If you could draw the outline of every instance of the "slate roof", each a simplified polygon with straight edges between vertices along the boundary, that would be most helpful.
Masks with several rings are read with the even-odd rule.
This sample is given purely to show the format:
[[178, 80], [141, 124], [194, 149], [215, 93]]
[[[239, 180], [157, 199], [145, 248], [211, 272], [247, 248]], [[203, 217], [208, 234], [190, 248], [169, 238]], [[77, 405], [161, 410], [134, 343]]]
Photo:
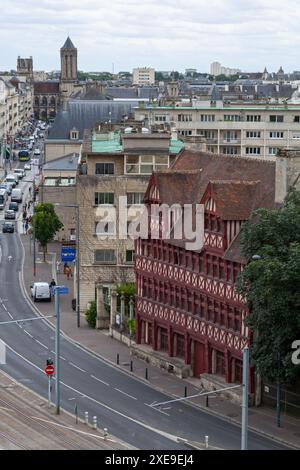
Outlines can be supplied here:
[[50, 161], [43, 166], [43, 170], [60, 171], [76, 171], [78, 166], [79, 154], [77, 153], [73, 153], [66, 155]]
[[130, 102], [132, 103], [113, 101], [107, 101], [70, 100], [67, 105], [67, 109], [65, 112], [61, 107], [49, 132], [48, 140], [69, 140], [70, 134], [70, 130], [75, 127], [79, 132], [79, 139], [83, 140], [83, 134], [85, 129], [93, 128], [97, 122], [103, 122], [111, 120], [112, 123], [117, 123], [126, 115], [132, 114], [135, 107], [138, 106], [138, 102]]
[[65, 43], [62, 47], [61, 49], [76, 49], [69, 36], [68, 37]]

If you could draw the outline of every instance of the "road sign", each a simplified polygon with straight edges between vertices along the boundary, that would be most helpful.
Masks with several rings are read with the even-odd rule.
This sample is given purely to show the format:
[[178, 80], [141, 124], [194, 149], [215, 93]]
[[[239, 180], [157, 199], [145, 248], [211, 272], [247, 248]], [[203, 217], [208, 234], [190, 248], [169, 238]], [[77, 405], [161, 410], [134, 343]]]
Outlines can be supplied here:
[[69, 292], [69, 288], [64, 286], [57, 286], [52, 288], [52, 294], [55, 295], [55, 293], [58, 289], [59, 290], [59, 294], [62, 295], [67, 295]]
[[54, 366], [52, 365], [47, 365], [44, 370], [45, 372], [48, 376], [52, 376], [54, 373]]
[[62, 247], [61, 252], [61, 261], [64, 262], [73, 262], [76, 258], [76, 248], [72, 247]]

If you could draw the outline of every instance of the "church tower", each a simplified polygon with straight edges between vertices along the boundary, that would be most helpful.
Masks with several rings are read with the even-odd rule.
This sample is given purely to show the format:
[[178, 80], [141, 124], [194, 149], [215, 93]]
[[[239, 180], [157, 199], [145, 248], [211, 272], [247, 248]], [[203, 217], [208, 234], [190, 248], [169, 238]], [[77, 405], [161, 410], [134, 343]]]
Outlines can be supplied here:
[[77, 71], [77, 48], [73, 44], [70, 38], [68, 37], [64, 45], [60, 50], [61, 60], [61, 81], [60, 85], [61, 87], [61, 91], [69, 95], [74, 91], [74, 85], [78, 82]]

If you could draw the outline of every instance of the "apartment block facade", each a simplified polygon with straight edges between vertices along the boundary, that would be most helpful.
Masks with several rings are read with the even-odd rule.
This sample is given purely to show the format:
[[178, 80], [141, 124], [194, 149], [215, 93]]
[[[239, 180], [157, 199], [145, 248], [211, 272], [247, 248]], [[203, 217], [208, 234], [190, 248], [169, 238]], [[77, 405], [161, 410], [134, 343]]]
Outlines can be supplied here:
[[141, 68], [137, 68], [133, 69], [133, 85], [137, 85], [141, 86], [146, 85], [153, 85], [155, 82], [155, 72], [154, 68], [147, 67], [143, 67]]
[[[133, 264], [134, 260], [134, 244], [133, 239], [120, 237], [119, 224], [120, 216], [125, 213], [129, 224], [141, 214], [144, 194], [153, 171], [162, 171], [169, 168], [170, 163], [181, 150], [183, 143], [178, 141], [172, 142], [170, 132], [154, 133], [128, 128], [122, 134], [118, 131], [103, 130], [99, 125], [93, 132], [85, 135], [77, 180], [77, 203], [80, 208], [80, 296], [81, 310], [86, 311], [89, 302], [103, 296], [109, 301], [110, 290], [113, 285], [129, 282], [134, 282]], [[102, 327], [109, 327], [109, 316], [98, 311], [98, 315], [103, 316]]]
[[178, 136], [187, 140], [195, 138], [201, 139], [206, 143], [208, 153], [223, 154], [246, 157], [252, 157], [273, 160], [280, 149], [300, 148], [300, 106], [286, 105], [252, 105], [228, 106], [207, 104], [200, 107], [176, 106], [151, 106], [135, 109], [135, 119], [147, 120], [150, 125], [160, 123], [167, 123], [177, 130]]

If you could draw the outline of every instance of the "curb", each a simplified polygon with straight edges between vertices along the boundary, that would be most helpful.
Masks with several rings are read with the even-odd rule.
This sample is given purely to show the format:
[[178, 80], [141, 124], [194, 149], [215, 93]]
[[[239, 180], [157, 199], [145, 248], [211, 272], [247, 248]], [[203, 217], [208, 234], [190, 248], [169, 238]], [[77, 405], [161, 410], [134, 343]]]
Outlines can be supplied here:
[[[108, 359], [84, 345], [78, 342], [62, 331], [63, 336], [69, 341], [86, 352], [95, 357], [100, 359], [104, 362], [108, 363], [128, 376], [133, 377], [137, 380], [153, 389], [154, 389], [168, 396], [171, 394], [164, 389], [155, 385], [151, 384], [145, 379], [136, 375], [134, 372], [131, 373], [116, 364], [109, 359]], [[236, 426], [240, 427], [241, 423], [233, 418], [228, 417], [223, 414], [186, 400], [186, 404], [195, 408], [199, 409], [207, 414], [218, 418], [225, 422], [228, 422]], [[252, 426], [248, 426], [248, 430], [260, 436], [265, 437], [279, 444], [285, 445], [295, 450], [300, 450], [300, 445], [298, 446], [288, 441], [278, 438], [273, 435]], [[32, 301], [27, 292], [25, 286], [23, 273], [24, 269], [25, 255], [25, 249], [20, 236], [20, 241], [22, 248], [23, 254], [21, 266], [20, 280], [21, 282], [21, 289], [25, 295], [26, 299], [34, 309], [39, 317], [44, 317]], [[45, 318], [44, 321], [54, 330], [55, 328], [49, 320]], [[177, 395], [178, 399], [182, 397]]]

